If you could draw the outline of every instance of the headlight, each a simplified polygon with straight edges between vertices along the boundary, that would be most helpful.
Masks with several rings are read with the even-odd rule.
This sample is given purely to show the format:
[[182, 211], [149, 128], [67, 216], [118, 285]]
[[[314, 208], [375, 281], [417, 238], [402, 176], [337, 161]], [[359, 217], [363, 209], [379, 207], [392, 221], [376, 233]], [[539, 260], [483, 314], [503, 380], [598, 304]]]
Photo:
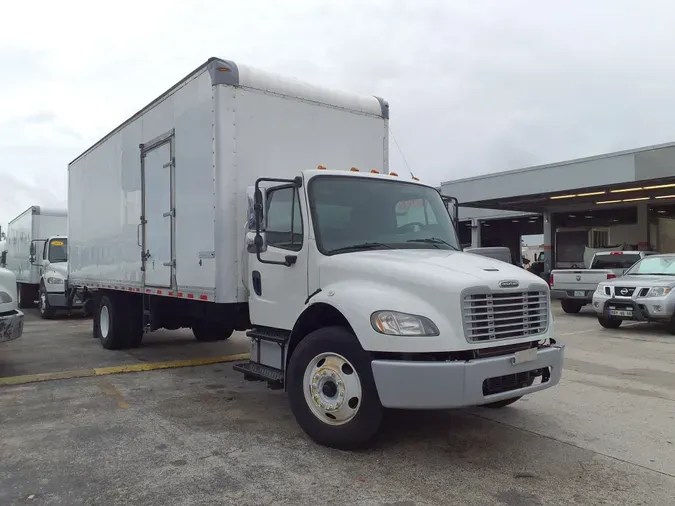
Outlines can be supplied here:
[[0, 292], [0, 303], [7, 303], [12, 302], [12, 298], [7, 292], [1, 291]]
[[605, 287], [608, 285], [602, 284], [598, 284], [598, 285], [596, 288], [596, 293], [600, 294], [604, 294], [605, 292]]
[[650, 289], [646, 296], [649, 297], [662, 297], [668, 294], [672, 289], [671, 287], [661, 286], [655, 286]]
[[60, 278], [50, 277], [47, 278], [47, 283], [50, 284], [63, 284], [64, 282], [64, 280]]
[[401, 336], [439, 336], [439, 330], [432, 321], [425, 317], [393, 311], [383, 310], [375, 312], [371, 316], [371, 324], [374, 330], [381, 334]]

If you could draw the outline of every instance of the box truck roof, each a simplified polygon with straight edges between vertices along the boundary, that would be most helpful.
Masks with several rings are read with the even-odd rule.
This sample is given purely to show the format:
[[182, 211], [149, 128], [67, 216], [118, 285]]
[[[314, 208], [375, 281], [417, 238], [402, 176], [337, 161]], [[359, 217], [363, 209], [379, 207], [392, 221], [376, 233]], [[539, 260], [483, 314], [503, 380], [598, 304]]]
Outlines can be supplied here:
[[69, 166], [91, 151], [107, 139], [140, 116], [151, 109], [193, 79], [205, 72], [210, 73], [212, 86], [219, 85], [233, 86], [263, 91], [267, 93], [301, 100], [311, 103], [315, 103], [382, 118], [389, 120], [389, 104], [384, 99], [374, 96], [362, 96], [308, 83], [297, 79], [283, 76], [228, 60], [212, 57], [187, 75], [177, 83], [110, 132], [70, 162]]

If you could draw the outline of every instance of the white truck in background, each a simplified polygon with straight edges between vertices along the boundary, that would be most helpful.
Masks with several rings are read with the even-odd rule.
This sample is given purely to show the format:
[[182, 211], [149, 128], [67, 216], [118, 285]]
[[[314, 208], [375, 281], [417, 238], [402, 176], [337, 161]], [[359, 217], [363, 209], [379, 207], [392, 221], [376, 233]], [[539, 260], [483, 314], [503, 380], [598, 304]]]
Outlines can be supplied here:
[[24, 321], [24, 313], [18, 310], [17, 299], [17, 291], [16, 276], [10, 271], [4, 268], [0, 267], [0, 343], [16, 339], [22, 336]]
[[251, 341], [250, 360], [234, 366], [246, 379], [266, 381], [271, 388], [285, 388], [296, 420], [310, 437], [321, 444], [344, 449], [363, 445], [378, 431], [384, 408], [441, 409], [480, 405], [502, 408], [523, 396], [558, 384], [562, 372], [564, 345], [555, 342], [547, 282], [518, 267], [481, 256], [461, 252], [455, 226], [442, 197], [434, 187], [395, 175], [388, 167], [388, 104], [382, 99], [339, 92], [213, 57], [69, 164], [69, 293], [94, 301], [93, 333], [108, 350], [139, 346], [146, 331], [191, 327], [196, 339], [204, 341], [225, 340], [236, 330], [247, 330]]
[[[7, 230], [7, 243], [6, 266], [16, 276], [18, 300], [18, 307], [22, 309], [32, 307], [37, 303], [42, 318], [52, 318], [57, 310], [69, 308], [65, 288], [65, 281], [67, 277], [67, 210], [32, 206], [9, 222]], [[78, 298], [71, 306], [76, 308], [81, 307], [81, 303]]]
[[624, 272], [638, 261], [649, 255], [658, 254], [651, 251], [620, 251], [602, 251], [594, 254], [589, 269], [556, 269], [551, 271], [549, 281], [551, 292], [551, 298], [560, 300], [563, 311], [571, 314], [578, 313], [584, 305], [591, 304], [595, 292], [599, 283], [607, 281], [622, 276]]

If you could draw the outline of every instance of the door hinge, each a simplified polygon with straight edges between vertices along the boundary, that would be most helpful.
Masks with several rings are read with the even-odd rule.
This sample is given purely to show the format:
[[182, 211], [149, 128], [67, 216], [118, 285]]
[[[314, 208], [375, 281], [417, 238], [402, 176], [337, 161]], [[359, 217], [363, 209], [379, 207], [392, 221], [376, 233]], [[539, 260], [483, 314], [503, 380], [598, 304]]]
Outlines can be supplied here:
[[163, 165], [163, 168], [167, 168], [174, 167], [175, 165], [175, 158], [171, 158], [171, 160]]
[[174, 258], [172, 261], [168, 262], [163, 262], [163, 266], [167, 266], [175, 268], [176, 266], [176, 261]]
[[164, 213], [163, 212], [163, 217], [171, 217], [175, 218], [175, 208], [174, 208], [169, 211]]

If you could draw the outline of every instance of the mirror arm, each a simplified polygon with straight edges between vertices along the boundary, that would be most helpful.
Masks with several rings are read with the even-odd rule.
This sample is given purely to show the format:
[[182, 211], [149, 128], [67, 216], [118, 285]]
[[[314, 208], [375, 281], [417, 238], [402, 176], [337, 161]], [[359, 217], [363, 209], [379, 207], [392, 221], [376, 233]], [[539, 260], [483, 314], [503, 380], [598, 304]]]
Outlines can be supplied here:
[[255, 181], [254, 203], [255, 225], [255, 234], [254, 243], [256, 247], [256, 256], [258, 261], [263, 264], [282, 265], [289, 267], [295, 264], [297, 260], [297, 255], [286, 255], [284, 261], [280, 261], [266, 260], [261, 257], [261, 251], [263, 244], [263, 239], [261, 234], [260, 225], [263, 218], [263, 212], [262, 191], [260, 188], [260, 183], [265, 181], [269, 182], [290, 183], [296, 188], [302, 187], [302, 177], [298, 176], [293, 179], [269, 178], [260, 178]]

